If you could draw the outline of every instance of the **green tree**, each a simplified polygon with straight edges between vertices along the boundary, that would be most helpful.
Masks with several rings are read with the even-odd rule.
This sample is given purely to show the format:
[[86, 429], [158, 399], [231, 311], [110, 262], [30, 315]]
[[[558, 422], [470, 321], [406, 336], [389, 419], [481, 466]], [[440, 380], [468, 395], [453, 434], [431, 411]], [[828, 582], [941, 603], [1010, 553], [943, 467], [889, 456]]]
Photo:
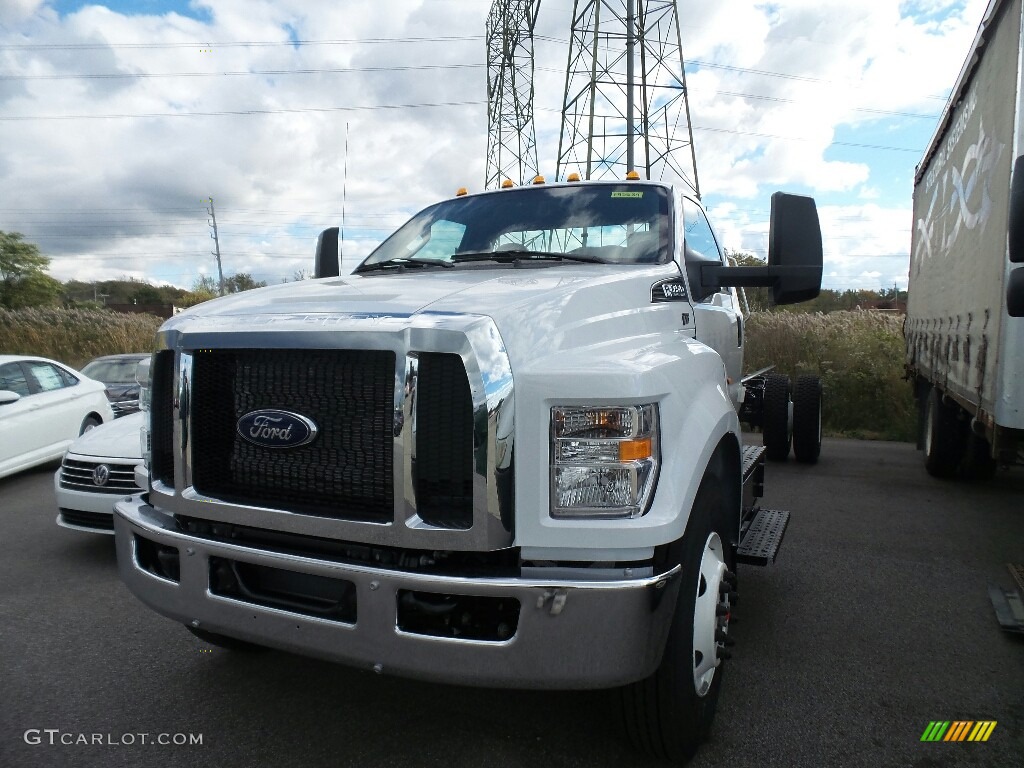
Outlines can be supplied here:
[[[772, 306], [770, 301], [768, 288], [760, 287], [749, 287], [741, 289], [751, 312], [771, 310]], [[737, 266], [750, 266], [761, 267], [765, 266], [766, 262], [752, 253], [743, 251], [732, 251], [725, 249], [725, 255], [730, 265]]]
[[266, 287], [267, 283], [264, 281], [255, 281], [251, 275], [247, 273], [236, 273], [236, 274], [224, 279], [224, 289], [226, 294], [236, 293], [261, 287]]
[[45, 273], [50, 260], [41, 253], [35, 244], [24, 241], [22, 233], [0, 231], [0, 306], [10, 309], [58, 304], [62, 288], [61, 284]]

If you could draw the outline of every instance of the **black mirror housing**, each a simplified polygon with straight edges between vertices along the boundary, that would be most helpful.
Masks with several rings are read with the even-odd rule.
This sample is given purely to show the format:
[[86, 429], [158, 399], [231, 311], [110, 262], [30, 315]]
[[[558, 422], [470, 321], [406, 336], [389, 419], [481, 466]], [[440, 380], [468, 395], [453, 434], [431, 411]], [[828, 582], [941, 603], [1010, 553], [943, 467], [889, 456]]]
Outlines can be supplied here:
[[772, 195], [771, 206], [768, 265], [784, 270], [772, 286], [772, 300], [776, 305], [796, 303], [812, 299], [819, 295], [823, 268], [823, 250], [820, 226], [814, 198], [777, 192]]
[[337, 277], [340, 273], [339, 242], [339, 227], [331, 227], [322, 231], [318, 237], [315, 254], [314, 273], [314, 278]]
[[701, 265], [701, 286], [771, 287], [772, 300], [775, 305], [791, 304], [812, 299], [819, 295], [823, 268], [823, 252], [820, 226], [814, 200], [810, 197], [777, 192], [771, 197], [771, 210], [768, 265], [763, 267], [726, 267], [719, 265]]
[[1007, 288], [1006, 301], [1008, 314], [1012, 317], [1024, 317], [1024, 267], [1019, 267], [1010, 272], [1007, 282]]
[[1010, 192], [1008, 235], [1008, 248], [1009, 260], [1013, 263], [1024, 263], [1024, 155], [1016, 157], [1012, 173]]

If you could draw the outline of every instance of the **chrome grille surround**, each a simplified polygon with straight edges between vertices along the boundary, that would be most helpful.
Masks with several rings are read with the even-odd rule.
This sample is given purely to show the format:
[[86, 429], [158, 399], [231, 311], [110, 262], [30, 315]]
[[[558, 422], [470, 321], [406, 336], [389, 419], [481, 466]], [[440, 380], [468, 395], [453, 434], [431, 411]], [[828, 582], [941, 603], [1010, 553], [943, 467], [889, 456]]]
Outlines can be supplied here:
[[[489, 316], [422, 312], [413, 315], [361, 313], [264, 315], [240, 318], [187, 318], [187, 322], [172, 323], [158, 334], [161, 348], [175, 351], [172, 394], [174, 485], [152, 478], [151, 503], [172, 512], [205, 519], [344, 540], [401, 547], [486, 551], [512, 546], [511, 502], [498, 492], [498, 473], [511, 470], [514, 415], [513, 382], [510, 361], [497, 328]], [[389, 350], [395, 354], [395, 371], [392, 470], [394, 513], [390, 522], [368, 522], [311, 516], [281, 508], [234, 504], [198, 493], [193, 484], [195, 465], [203, 458], [194, 454], [191, 398], [195, 361], [193, 351], [207, 349]], [[432, 525], [419, 514], [413, 478], [413, 463], [417, 448], [413, 426], [419, 355], [426, 352], [459, 355], [466, 369], [473, 408], [473, 524], [464, 530]]]

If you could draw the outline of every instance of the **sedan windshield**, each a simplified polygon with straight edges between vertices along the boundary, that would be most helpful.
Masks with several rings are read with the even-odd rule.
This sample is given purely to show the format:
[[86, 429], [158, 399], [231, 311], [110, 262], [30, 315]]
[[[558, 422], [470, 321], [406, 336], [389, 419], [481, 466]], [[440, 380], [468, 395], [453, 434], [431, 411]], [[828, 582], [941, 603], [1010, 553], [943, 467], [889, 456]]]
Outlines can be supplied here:
[[82, 373], [90, 378], [109, 384], [134, 384], [136, 380], [135, 375], [138, 364], [142, 358], [115, 358], [117, 359], [96, 360], [89, 363], [82, 369]]
[[381, 245], [357, 268], [355, 272], [435, 265], [444, 267], [485, 262], [502, 264], [510, 262], [648, 264], [668, 261], [670, 226], [668, 192], [664, 187], [640, 183], [625, 183], [538, 187], [528, 187], [454, 198], [421, 211]]

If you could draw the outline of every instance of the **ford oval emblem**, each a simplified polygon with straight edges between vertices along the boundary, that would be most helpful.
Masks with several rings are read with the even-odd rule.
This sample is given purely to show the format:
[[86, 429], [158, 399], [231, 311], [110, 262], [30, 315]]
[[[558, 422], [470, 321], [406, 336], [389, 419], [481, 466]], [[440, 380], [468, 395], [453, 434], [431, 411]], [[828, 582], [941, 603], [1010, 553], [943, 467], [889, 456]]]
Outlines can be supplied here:
[[318, 428], [313, 421], [299, 414], [282, 410], [264, 409], [247, 413], [237, 420], [236, 432], [245, 440], [259, 446], [269, 448], [295, 448], [309, 443], [317, 436]]

